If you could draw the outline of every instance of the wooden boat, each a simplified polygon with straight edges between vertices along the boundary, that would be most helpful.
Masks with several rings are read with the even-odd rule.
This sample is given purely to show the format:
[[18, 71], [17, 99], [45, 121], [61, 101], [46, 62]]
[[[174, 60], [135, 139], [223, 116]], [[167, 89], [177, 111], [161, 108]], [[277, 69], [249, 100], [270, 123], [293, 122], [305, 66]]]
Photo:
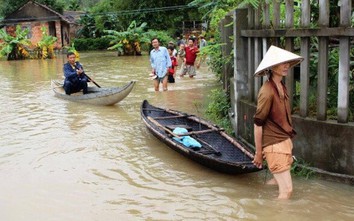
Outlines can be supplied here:
[[63, 99], [82, 103], [98, 105], [113, 105], [117, 103], [127, 97], [132, 90], [135, 84], [134, 80], [130, 82], [124, 86], [120, 87], [103, 88], [93, 87], [88, 87], [88, 93], [84, 94], [81, 92], [74, 93], [70, 95], [66, 95], [63, 87], [63, 83], [58, 81], [52, 80], [51, 86], [56, 96]]
[[[155, 136], [174, 150], [195, 161], [205, 166], [223, 173], [234, 174], [239, 174], [259, 171], [260, 169], [254, 166], [252, 162], [254, 155], [249, 147], [225, 133], [223, 129], [211, 123], [196, 116], [169, 109], [164, 109], [156, 107], [148, 103], [148, 101], [144, 100], [141, 106], [141, 116], [143, 121], [151, 132]], [[183, 136], [189, 136], [199, 142], [202, 146], [200, 149], [190, 148], [175, 140], [174, 137], [180, 137]], [[173, 132], [177, 127], [185, 128], [189, 131], [181, 136]]]

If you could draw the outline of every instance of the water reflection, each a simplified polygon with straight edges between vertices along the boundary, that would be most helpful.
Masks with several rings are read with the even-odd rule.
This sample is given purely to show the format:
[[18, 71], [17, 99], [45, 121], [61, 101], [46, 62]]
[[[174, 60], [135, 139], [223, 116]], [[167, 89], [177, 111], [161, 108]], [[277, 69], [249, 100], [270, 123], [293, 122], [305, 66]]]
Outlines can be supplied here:
[[147, 99], [154, 105], [171, 108], [198, 115], [203, 111], [199, 109], [210, 90], [216, 85], [213, 75], [204, 67], [199, 71], [196, 79], [176, 79], [176, 84], [169, 86], [169, 91], [156, 93], [153, 89], [152, 81], [148, 79], [150, 65], [147, 57], [117, 57], [111, 52], [82, 53], [80, 61], [84, 66], [87, 73], [103, 86], [123, 85], [131, 80], [136, 80], [137, 84], [129, 96], [116, 105], [108, 107], [100, 107], [64, 101], [54, 97], [50, 87], [50, 79], [62, 78], [62, 64], [67, 61], [63, 55], [53, 60], [0, 61], [1, 108], [0, 131], [0, 211], [1, 220], [180, 220], [352, 220], [354, 216], [354, 188], [350, 186], [318, 180], [306, 180], [294, 178], [294, 196], [292, 200], [285, 202], [274, 200], [277, 193], [275, 187], [263, 186], [265, 172], [238, 176], [225, 175], [205, 168], [185, 158], [168, 148], [148, 132], [141, 121], [139, 110], [142, 100]]

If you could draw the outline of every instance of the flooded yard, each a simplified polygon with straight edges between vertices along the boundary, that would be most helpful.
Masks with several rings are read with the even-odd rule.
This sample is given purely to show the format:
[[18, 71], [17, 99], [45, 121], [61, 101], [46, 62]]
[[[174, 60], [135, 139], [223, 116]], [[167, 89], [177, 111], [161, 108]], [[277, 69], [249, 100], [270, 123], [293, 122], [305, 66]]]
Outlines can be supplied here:
[[354, 186], [314, 179], [306, 180], [300, 177], [294, 177], [294, 195], [290, 201], [279, 201], [275, 199], [278, 193], [275, 186], [264, 186], [265, 171], [238, 176], [222, 174], [206, 168], [176, 153], [150, 134], [141, 120], [139, 109], [143, 100], [147, 99], [151, 104], [200, 115], [202, 111], [198, 107], [207, 101], [207, 95], [217, 84], [213, 75], [205, 66], [198, 70], [196, 79], [176, 79], [175, 85], [169, 85], [169, 91], [156, 93], [153, 88], [153, 84], [148, 75], [151, 69], [148, 56], [132, 57], [117, 57], [113, 52], [89, 52], [81, 54], [80, 62], [84, 65], [87, 74], [103, 87], [124, 85], [131, 80], [138, 82], [129, 96], [115, 106], [98, 106], [75, 103], [56, 98], [50, 87], [50, 79], [62, 79], [62, 67], [66, 60], [65, 56], [59, 55], [56, 59], [48, 60], [0, 61], [1, 112], [0, 138], [0, 220], [22, 221], [81, 220], [196, 220], [354, 220]]

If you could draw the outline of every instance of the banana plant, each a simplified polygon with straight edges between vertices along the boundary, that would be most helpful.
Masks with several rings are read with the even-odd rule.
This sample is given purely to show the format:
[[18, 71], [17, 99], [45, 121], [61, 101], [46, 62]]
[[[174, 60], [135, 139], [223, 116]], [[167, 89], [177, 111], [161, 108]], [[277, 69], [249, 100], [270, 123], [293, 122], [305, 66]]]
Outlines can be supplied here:
[[7, 60], [15, 60], [24, 59], [29, 57], [29, 54], [25, 47], [30, 44], [30, 40], [26, 37], [30, 30], [26, 29], [22, 29], [20, 25], [18, 25], [17, 24], [15, 33], [12, 35], [8, 33], [3, 29], [0, 30], [0, 41], [1, 39], [0, 48], [0, 57], [2, 57], [7, 56]]
[[72, 52], [74, 53], [76, 57], [76, 61], [79, 61], [80, 57], [80, 55], [78, 51], [76, 49], [74, 43], [72, 43], [71, 46], [67, 46], [63, 47], [66, 48], [68, 52]]
[[141, 55], [141, 44], [143, 43], [147, 43], [150, 41], [149, 40], [145, 31], [144, 31], [146, 27], [147, 23], [143, 23], [139, 26], [138, 27], [136, 21], [133, 21], [129, 26], [126, 31], [104, 30], [105, 36], [102, 37], [107, 38], [111, 39], [111, 40], [110, 44], [113, 45], [107, 49], [110, 50], [117, 50], [119, 55], [123, 54], [124, 55]]
[[49, 58], [53, 58], [55, 57], [54, 50], [54, 45], [57, 41], [57, 37], [52, 36], [47, 34], [47, 28], [44, 26], [41, 27], [42, 34], [42, 38], [37, 44], [37, 50], [38, 52], [37, 57], [40, 58], [44, 59]]

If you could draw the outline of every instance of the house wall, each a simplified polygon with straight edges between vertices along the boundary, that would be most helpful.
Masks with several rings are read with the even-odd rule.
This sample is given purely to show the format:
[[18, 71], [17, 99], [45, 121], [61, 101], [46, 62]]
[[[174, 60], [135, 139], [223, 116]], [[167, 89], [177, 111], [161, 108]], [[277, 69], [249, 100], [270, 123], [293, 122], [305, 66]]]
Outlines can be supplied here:
[[33, 22], [28, 24], [31, 29], [31, 36], [30, 40], [32, 44], [32, 45], [36, 45], [41, 39], [42, 38], [42, 34], [41, 27], [44, 26], [48, 29], [48, 25], [47, 22]]
[[59, 49], [63, 46], [62, 37], [61, 21], [57, 20], [59, 21], [55, 21], [56, 35], [57, 39], [56, 48], [60, 48]]

